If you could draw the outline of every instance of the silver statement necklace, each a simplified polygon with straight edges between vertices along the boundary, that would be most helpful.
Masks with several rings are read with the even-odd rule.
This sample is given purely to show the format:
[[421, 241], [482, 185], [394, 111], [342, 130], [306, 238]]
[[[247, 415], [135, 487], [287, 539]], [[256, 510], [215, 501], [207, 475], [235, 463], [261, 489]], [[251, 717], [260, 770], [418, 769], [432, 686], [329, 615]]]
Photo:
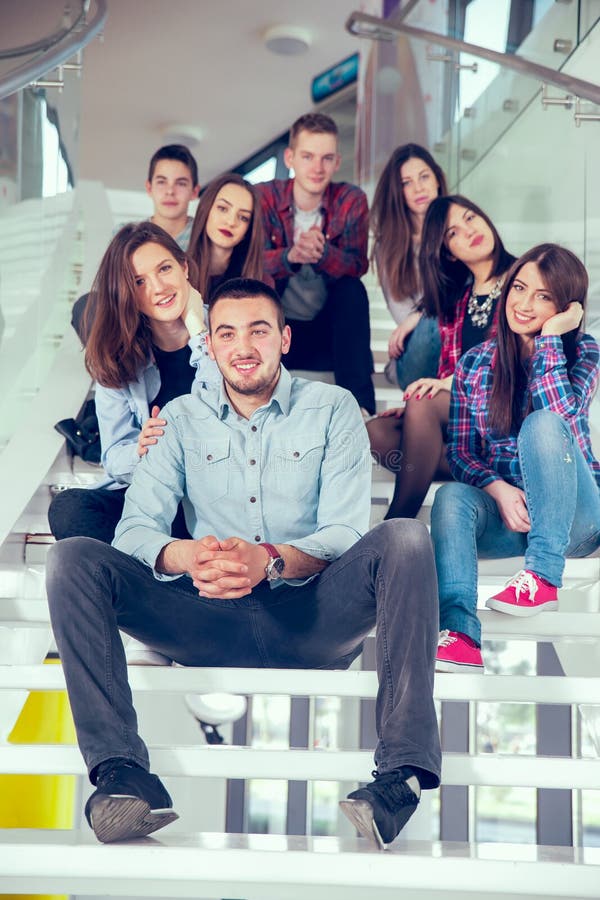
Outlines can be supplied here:
[[501, 276], [492, 288], [487, 296], [481, 294], [482, 302], [480, 302], [480, 296], [476, 294], [474, 284], [469, 298], [467, 310], [473, 325], [478, 328], [485, 328], [488, 323], [494, 302], [500, 294], [504, 281], [504, 276]]

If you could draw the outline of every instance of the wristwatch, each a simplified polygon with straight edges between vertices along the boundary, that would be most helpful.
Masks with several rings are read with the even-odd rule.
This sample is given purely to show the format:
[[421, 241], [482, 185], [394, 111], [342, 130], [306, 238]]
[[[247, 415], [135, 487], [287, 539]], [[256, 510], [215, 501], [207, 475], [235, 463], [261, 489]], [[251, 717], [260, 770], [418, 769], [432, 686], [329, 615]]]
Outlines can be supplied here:
[[277, 550], [275, 546], [269, 543], [264, 542], [258, 545], [265, 548], [269, 555], [269, 559], [265, 568], [266, 581], [274, 581], [282, 576], [285, 566], [285, 562]]

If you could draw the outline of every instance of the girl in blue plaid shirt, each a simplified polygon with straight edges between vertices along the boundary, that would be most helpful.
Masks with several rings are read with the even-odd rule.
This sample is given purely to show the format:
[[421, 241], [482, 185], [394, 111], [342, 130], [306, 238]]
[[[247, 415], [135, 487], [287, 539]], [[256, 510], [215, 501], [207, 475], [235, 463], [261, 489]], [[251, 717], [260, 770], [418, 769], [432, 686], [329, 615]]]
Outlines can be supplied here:
[[452, 387], [447, 459], [456, 482], [440, 487], [432, 511], [432, 530], [439, 583], [441, 633], [436, 666], [438, 671], [483, 671], [480, 624], [477, 615], [477, 558], [525, 557], [524, 566], [485, 606], [515, 616], [529, 616], [558, 608], [557, 588], [561, 586], [566, 557], [586, 556], [600, 545], [600, 465], [592, 453], [589, 428], [589, 407], [598, 382], [600, 351], [595, 339], [581, 330], [588, 285], [586, 269], [572, 252], [553, 244], [542, 244], [525, 253], [513, 266], [506, 279], [500, 302], [497, 337], [471, 349], [459, 362]]

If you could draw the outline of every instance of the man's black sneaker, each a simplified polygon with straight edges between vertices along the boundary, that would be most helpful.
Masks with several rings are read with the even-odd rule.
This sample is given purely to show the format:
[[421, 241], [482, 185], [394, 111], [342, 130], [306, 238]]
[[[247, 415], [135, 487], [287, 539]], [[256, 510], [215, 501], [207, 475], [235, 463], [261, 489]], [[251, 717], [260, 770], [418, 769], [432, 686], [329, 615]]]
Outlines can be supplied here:
[[376, 770], [372, 773], [375, 779], [372, 783], [349, 794], [347, 799], [340, 802], [340, 806], [345, 815], [354, 825], [360, 834], [375, 844], [379, 849], [386, 849], [386, 845], [391, 843], [400, 832], [417, 807], [420, 799], [420, 785], [415, 775], [406, 776], [403, 772], [398, 770], [380, 775]]
[[172, 799], [158, 778], [134, 763], [123, 759], [109, 759], [98, 767], [96, 790], [86, 802], [85, 815], [98, 840], [104, 843], [143, 837], [179, 818], [172, 808]]

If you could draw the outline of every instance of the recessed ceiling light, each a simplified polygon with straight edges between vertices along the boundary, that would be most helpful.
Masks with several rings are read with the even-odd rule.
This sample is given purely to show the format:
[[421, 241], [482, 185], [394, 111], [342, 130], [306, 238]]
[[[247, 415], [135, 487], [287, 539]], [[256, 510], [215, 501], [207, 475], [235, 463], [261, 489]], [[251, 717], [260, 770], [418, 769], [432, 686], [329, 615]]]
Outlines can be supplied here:
[[272, 52], [282, 55], [298, 55], [307, 51], [311, 44], [311, 36], [309, 30], [296, 26], [292, 26], [281, 25], [271, 27], [266, 30], [263, 35], [263, 40], [266, 47]]
[[198, 144], [203, 138], [203, 132], [201, 128], [195, 125], [190, 125], [183, 123], [173, 123], [161, 127], [160, 130], [161, 135], [165, 142], [169, 144], [181, 144], [192, 147]]

